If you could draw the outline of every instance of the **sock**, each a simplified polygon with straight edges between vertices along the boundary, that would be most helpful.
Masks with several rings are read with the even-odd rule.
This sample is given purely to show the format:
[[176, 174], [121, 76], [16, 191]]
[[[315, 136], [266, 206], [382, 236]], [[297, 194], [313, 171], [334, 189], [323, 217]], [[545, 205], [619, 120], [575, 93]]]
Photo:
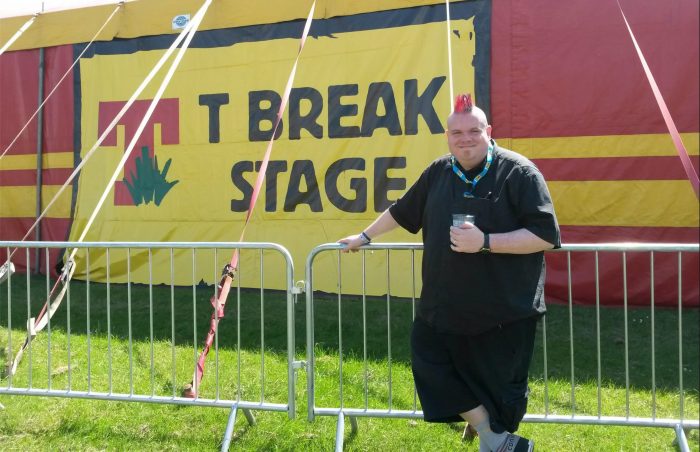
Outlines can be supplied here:
[[492, 450], [483, 439], [480, 438], [479, 441], [479, 452], [491, 452]]
[[482, 452], [482, 444], [487, 445], [490, 450], [496, 450], [505, 440], [507, 436], [508, 432], [496, 433], [491, 430], [489, 420], [487, 419], [481, 423], [475, 426], [476, 429], [479, 435], [480, 445], [480, 452]]

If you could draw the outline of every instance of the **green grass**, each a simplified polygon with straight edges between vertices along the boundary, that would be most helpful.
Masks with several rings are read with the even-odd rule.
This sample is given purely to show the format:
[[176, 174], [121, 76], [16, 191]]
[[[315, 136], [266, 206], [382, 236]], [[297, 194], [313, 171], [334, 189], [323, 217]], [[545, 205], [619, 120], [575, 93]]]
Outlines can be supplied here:
[[[153, 287], [153, 318], [151, 322], [148, 286], [132, 286], [130, 307], [126, 285], [112, 285], [108, 319], [105, 285], [90, 284], [89, 337], [84, 283], [75, 281], [71, 286], [70, 309], [66, 300], [51, 322], [51, 335], [41, 331], [11, 384], [21, 389], [30, 385], [38, 389], [71, 390], [173, 396], [192, 378], [192, 361], [209, 323], [211, 287], [198, 287], [196, 295], [196, 332], [193, 327], [193, 288], [177, 288], [171, 301], [170, 287]], [[144, 403], [0, 395], [0, 450], [218, 450], [227, 420], [228, 409]], [[258, 290], [242, 292], [239, 316], [235, 292], [231, 294], [218, 339], [219, 361], [210, 353], [201, 392], [202, 397], [214, 398], [217, 375], [222, 399], [259, 401], [264, 387], [264, 401], [284, 404], [287, 396], [285, 296], [267, 291], [261, 304]], [[408, 335], [413, 311], [410, 302], [392, 298], [387, 316], [387, 299], [371, 298], [366, 303], [367, 336], [363, 337], [363, 303], [351, 297], [342, 298], [343, 397], [345, 407], [387, 409], [389, 402], [389, 374], [392, 380], [391, 405], [393, 409], [412, 410], [415, 402], [410, 371]], [[576, 306], [573, 312], [575, 401], [572, 405], [568, 307], [551, 306], [546, 322], [547, 380], [545, 384], [541, 325], [531, 372], [530, 414], [544, 414], [546, 390], [548, 413], [559, 414], [598, 414], [595, 308]], [[601, 308], [601, 415], [652, 417], [651, 393], [652, 387], [650, 310], [637, 308], [628, 312], [628, 337], [625, 343], [623, 311], [616, 308]], [[290, 421], [284, 412], [253, 411], [258, 423], [249, 427], [242, 412], [237, 417], [233, 447], [244, 450], [333, 450], [336, 424], [334, 417], [318, 417], [310, 424], [306, 419], [306, 373], [300, 370], [296, 386], [297, 418]], [[675, 450], [672, 429], [524, 423], [519, 432], [534, 439], [540, 451], [596, 450], [613, 451]], [[478, 450], [478, 442], [468, 444], [460, 442], [461, 426], [428, 424], [419, 420], [359, 418], [359, 433], [352, 435], [346, 419], [345, 448], [349, 450]], [[678, 310], [657, 309], [655, 321], [655, 376], [656, 418], [679, 417]], [[315, 301], [316, 407], [339, 406], [338, 299], [320, 296]], [[698, 310], [683, 311], [683, 358], [684, 417], [698, 420]], [[7, 286], [1, 286], [0, 295], [0, 358], [8, 362], [21, 344], [28, 310], [23, 280], [15, 279], [12, 285], [11, 347], [9, 351]], [[296, 306], [296, 359], [305, 359], [305, 300], [301, 297]], [[45, 294], [45, 279], [32, 279], [31, 315], [36, 315]], [[691, 450], [698, 451], [698, 430], [690, 431]], [[264, 311], [265, 344], [261, 346], [261, 307]], [[629, 373], [624, 372], [625, 347], [629, 356]], [[8, 375], [1, 376], [0, 387], [9, 387]], [[260, 350], [264, 350], [264, 372], [262, 367]], [[48, 364], [49, 337], [52, 361]], [[367, 366], [363, 360], [367, 340]], [[631, 388], [628, 402], [625, 386]], [[387, 363], [391, 346], [391, 368]], [[386, 334], [391, 329], [391, 345]]]

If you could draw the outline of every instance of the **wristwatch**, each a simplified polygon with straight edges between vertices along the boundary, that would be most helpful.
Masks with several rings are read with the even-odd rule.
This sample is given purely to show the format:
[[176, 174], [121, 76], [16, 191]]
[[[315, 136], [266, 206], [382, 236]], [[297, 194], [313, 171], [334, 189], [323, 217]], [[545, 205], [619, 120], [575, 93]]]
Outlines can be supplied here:
[[370, 244], [372, 239], [365, 233], [367, 232], [362, 231], [359, 235], [359, 237], [363, 240], [364, 244], [365, 245]]
[[490, 243], [490, 238], [488, 233], [484, 233], [484, 239], [483, 244], [480, 250], [479, 251], [480, 253], [487, 254], [491, 252]]

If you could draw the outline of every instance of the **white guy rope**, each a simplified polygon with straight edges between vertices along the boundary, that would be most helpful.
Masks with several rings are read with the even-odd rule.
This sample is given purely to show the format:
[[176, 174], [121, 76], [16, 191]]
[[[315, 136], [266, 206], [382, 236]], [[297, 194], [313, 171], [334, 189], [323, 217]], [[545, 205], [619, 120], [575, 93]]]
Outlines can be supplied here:
[[36, 13], [16, 32], [0, 50], [0, 56], [21, 36], [33, 23], [40, 13]]
[[448, 63], [449, 86], [450, 90], [449, 92], [450, 96], [449, 102], [448, 104], [450, 109], [449, 113], [452, 113], [452, 107], [454, 99], [453, 72], [452, 59], [451, 36], [451, 30], [450, 7], [450, 0], [446, 0], [445, 4], [446, 10], [446, 33], [447, 41]]
[[22, 128], [1, 154], [0, 159], [2, 159], [37, 115], [41, 110], [45, 104], [58, 88], [66, 77], [70, 74], [73, 69], [83, 55], [92, 44], [121, 7], [123, 6], [123, 2], [120, 2], [112, 13], [96, 33], [77, 58], [63, 75], [30, 118], [26, 122]]
[[[122, 108], [107, 127], [71, 174], [66, 181], [54, 195], [42, 212], [20, 241], [24, 241], [30, 234], [47, 213], [60, 196], [75, 178], [80, 171], [117, 124], [138, 97], [148, 85], [183, 40], [192, 28], [194, 22], [190, 21], [159, 60]], [[16, 250], [15, 248], [8, 258], [8, 262]]]
[[[160, 86], [139, 126], [120, 161], [97, 204], [84, 229], [77, 241], [82, 242], [95, 219], [119, 174], [122, 170], [125, 164], [147, 124], [172, 77], [183, 57], [202, 20], [207, 9], [213, 0], [207, 0], [190, 22], [192, 26], [182, 46], [179, 50], [176, 56]], [[68, 260], [70, 261], [77, 251], [76, 247]]]

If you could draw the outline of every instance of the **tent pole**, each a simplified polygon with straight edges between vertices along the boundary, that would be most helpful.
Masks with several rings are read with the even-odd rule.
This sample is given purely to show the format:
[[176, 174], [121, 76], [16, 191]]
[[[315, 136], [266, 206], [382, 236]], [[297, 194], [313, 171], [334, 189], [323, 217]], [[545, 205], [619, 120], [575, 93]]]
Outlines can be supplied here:
[[[39, 218], [42, 212], [43, 160], [43, 108], [42, 106], [37, 118], [37, 158], [36, 197], [36, 218]], [[38, 105], [41, 106], [43, 102], [44, 86], [44, 82], [45, 48], [39, 48], [38, 101]], [[39, 274], [41, 269], [40, 260], [40, 250], [38, 247], [35, 251], [35, 273]], [[35, 241], [41, 241], [41, 223], [38, 223], [35, 232]]]

